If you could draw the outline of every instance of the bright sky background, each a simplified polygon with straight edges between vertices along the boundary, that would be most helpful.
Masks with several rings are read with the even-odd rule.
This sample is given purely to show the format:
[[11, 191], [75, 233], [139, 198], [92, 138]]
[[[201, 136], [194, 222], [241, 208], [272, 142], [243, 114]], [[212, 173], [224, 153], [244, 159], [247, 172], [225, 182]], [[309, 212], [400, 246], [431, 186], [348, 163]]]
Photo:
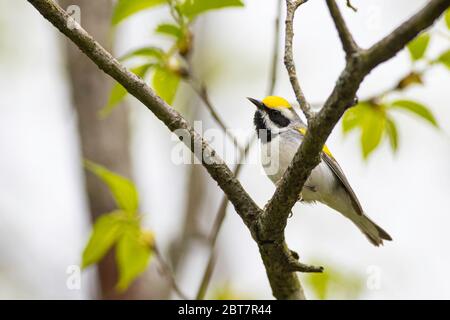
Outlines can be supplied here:
[[[71, 110], [70, 97], [59, 34], [25, 1], [0, 1], [0, 298], [89, 298], [92, 291], [92, 272], [83, 273], [82, 290], [71, 291], [66, 288], [67, 266], [80, 263], [81, 252], [89, 231], [82, 177], [78, 160], [80, 156], [76, 128], [76, 114]], [[441, 126], [440, 132], [413, 117], [399, 114], [400, 150], [393, 156], [386, 140], [367, 162], [362, 161], [357, 135], [353, 134], [344, 139], [339, 124], [327, 142], [346, 173], [367, 213], [393, 236], [394, 241], [380, 248], [373, 247], [351, 223], [327, 207], [297, 205], [287, 230], [287, 240], [290, 247], [300, 253], [303, 262], [315, 261], [367, 278], [370, 270], [379, 271], [381, 287], [376, 290], [365, 289], [362, 298], [373, 299], [427, 298], [450, 299], [450, 280], [446, 273], [450, 266], [450, 255], [447, 247], [450, 242], [450, 170], [448, 158], [450, 154], [448, 93], [449, 73], [443, 67], [436, 67], [425, 76], [425, 87], [412, 87], [403, 96], [423, 102], [434, 112]], [[226, 10], [212, 13], [198, 23], [196, 30], [198, 53], [195, 63], [209, 86], [211, 98], [230, 128], [251, 132], [252, 108], [244, 97], [262, 97], [266, 93], [275, 4], [272, 0], [247, 0], [245, 9]], [[147, 225], [155, 231], [161, 242], [166, 243], [179, 232], [186, 190], [186, 166], [176, 166], [169, 161], [174, 143], [167, 129], [147, 110], [133, 100], [132, 108], [134, 176], [140, 192]], [[300, 8], [295, 25], [295, 58], [301, 83], [307, 98], [314, 102], [324, 101], [332, 88], [344, 62], [342, 50], [324, 1], [311, 1]], [[231, 282], [234, 289], [256, 298], [271, 298], [270, 290], [256, 246], [236, 213], [230, 208], [219, 243], [220, 255], [215, 277], [217, 283]], [[359, 13], [343, 8], [343, 12], [358, 43], [364, 47], [369, 46], [423, 6], [425, 0], [352, 0]], [[119, 27], [117, 38], [117, 54], [148, 41], [158, 42], [149, 31], [152, 25], [167, 19], [167, 11], [157, 10], [137, 17]], [[359, 97], [375, 94], [397, 82], [411, 68], [407, 54], [404, 50], [393, 60], [384, 64], [369, 75], [359, 91]], [[274, 192], [274, 186], [262, 173], [258, 164], [245, 166], [242, 176], [243, 185], [262, 207]], [[194, 292], [204, 263], [204, 251], [198, 248], [198, 254], [187, 262], [186, 272], [180, 276], [181, 285], [189, 292]], [[276, 93], [294, 101], [284, 68], [280, 66]], [[210, 204], [205, 210], [215, 213], [221, 194], [212, 181], [206, 195]], [[433, 35], [430, 57], [448, 46], [448, 39]], [[206, 115], [205, 128], [215, 126]], [[205, 231], [210, 229], [210, 221], [204, 220]], [[176, 103], [182, 106], [183, 96]]]

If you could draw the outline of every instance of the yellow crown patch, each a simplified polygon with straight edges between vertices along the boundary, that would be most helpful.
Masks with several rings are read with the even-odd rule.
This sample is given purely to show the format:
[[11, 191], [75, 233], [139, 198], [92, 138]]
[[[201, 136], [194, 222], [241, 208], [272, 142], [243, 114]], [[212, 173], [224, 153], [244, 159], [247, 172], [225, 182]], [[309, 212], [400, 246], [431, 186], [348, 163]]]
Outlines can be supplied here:
[[268, 96], [261, 101], [269, 108], [291, 108], [291, 106], [287, 100], [281, 97], [277, 96]]

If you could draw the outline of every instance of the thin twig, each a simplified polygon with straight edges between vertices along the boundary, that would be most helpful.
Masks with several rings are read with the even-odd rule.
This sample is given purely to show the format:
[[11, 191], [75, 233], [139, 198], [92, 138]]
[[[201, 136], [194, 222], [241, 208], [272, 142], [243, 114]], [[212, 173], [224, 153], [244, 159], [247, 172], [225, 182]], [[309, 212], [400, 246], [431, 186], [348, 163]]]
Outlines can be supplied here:
[[209, 97], [208, 90], [204, 84], [200, 84], [191, 77], [189, 79], [189, 83], [191, 87], [196, 93], [202, 101], [208, 110], [210, 114], [215, 121], [223, 131], [226, 136], [230, 139], [236, 148], [239, 152], [243, 152], [244, 148], [239, 143], [237, 137], [230, 132], [222, 119], [214, 107]]
[[[225, 219], [229, 203], [228, 197], [224, 195], [218, 210], [208, 241], [210, 253], [206, 267], [202, 277], [201, 282], [197, 291], [196, 300], [203, 300], [210, 282], [215, 265], [216, 258], [215, 247], [219, 233]], [[245, 147], [243, 152], [241, 153], [234, 171], [235, 176], [238, 177], [243, 167], [243, 163], [247, 156], [252, 146], [256, 139], [256, 135], [253, 135], [251, 139], [247, 143]]]
[[347, 7], [351, 9], [355, 12], [357, 12], [357, 8], [352, 5], [351, 0], [346, 0], [346, 3]]
[[312, 273], [322, 273], [324, 269], [322, 266], [316, 266], [304, 264], [299, 261], [295, 257], [291, 257], [289, 264], [290, 270], [293, 272]]
[[[423, 84], [422, 79], [425, 73], [429, 71], [434, 64], [428, 64], [427, 67], [421, 70], [412, 70], [407, 74], [402, 77], [393, 85], [383, 90], [378, 93], [359, 99], [359, 103], [364, 102], [373, 102], [377, 103], [386, 96], [392, 93], [397, 92], [401, 92], [407, 89], [413, 84]], [[312, 103], [311, 105], [315, 108], [319, 108], [323, 106], [324, 102], [319, 103]]]
[[347, 60], [354, 53], [360, 50], [348, 28], [335, 1], [336, 0], [326, 0], [327, 5], [334, 22], [340, 38], [342, 43], [343, 48], [346, 54]]
[[285, 50], [284, 63], [289, 76], [290, 81], [300, 108], [309, 122], [314, 115], [310, 106], [305, 97], [302, 90], [297, 76], [296, 69], [293, 57], [293, 40], [294, 34], [293, 23], [296, 11], [299, 6], [308, 0], [286, 0], [286, 18], [285, 25], [286, 23], [285, 40]]
[[402, 24], [389, 35], [367, 50], [348, 60], [346, 66], [322, 109], [308, 124], [308, 130], [298, 151], [264, 212], [259, 208], [214, 149], [195, 131], [179, 113], [168, 105], [150, 89], [145, 81], [129, 71], [86, 32], [81, 26], [69, 27], [70, 16], [52, 0], [27, 0], [48, 20], [71, 40], [98, 66], [117, 81], [131, 94], [139, 100], [172, 131], [180, 130], [189, 133], [189, 139], [179, 136], [194, 153], [198, 147], [206, 157], [202, 159], [202, 164], [228, 197], [239, 215], [257, 243], [274, 296], [278, 299], [305, 299], [304, 293], [297, 275], [286, 266], [287, 258], [293, 256], [285, 242], [284, 231], [289, 214], [313, 168], [319, 164], [322, 150], [326, 140], [344, 113], [352, 104], [358, 88], [368, 73], [381, 63], [391, 58], [419, 33], [433, 24], [450, 5], [450, 0], [429, 0], [426, 6]]
[[273, 196], [266, 206], [266, 210], [260, 218], [260, 224], [266, 229], [261, 232], [261, 236], [265, 236], [269, 239], [283, 239], [287, 219], [292, 208], [297, 201], [300, 193], [313, 168], [320, 163], [320, 154], [327, 139], [343, 114], [353, 104], [356, 93], [364, 79], [375, 67], [394, 56], [408, 43], [423, 30], [431, 26], [436, 19], [450, 6], [450, 0], [431, 0], [420, 10], [414, 15], [403, 23], [387, 36], [368, 49], [355, 55], [353, 59], [349, 59], [334, 88], [321, 110], [308, 125], [308, 131], [302, 143], [285, 173]]
[[269, 84], [267, 92], [267, 95], [271, 95], [275, 92], [275, 88], [277, 76], [278, 62], [279, 57], [280, 37], [279, 35], [280, 31], [282, 3], [282, 0], [277, 0], [277, 6], [275, 19], [274, 30], [273, 48], [272, 52], [272, 56], [270, 66], [270, 77]]
[[170, 284], [174, 291], [181, 299], [185, 300], [189, 300], [189, 299], [180, 289], [176, 282], [176, 280], [170, 267], [162, 255], [158, 247], [157, 247], [155, 243], [153, 249], [155, 255], [159, 262], [162, 270], [165, 274], [169, 280]]
[[210, 253], [207, 264], [202, 277], [201, 282], [197, 291], [196, 298], [196, 300], [202, 300], [205, 298], [215, 266], [216, 260], [216, 253], [215, 248], [211, 247], [210, 249]]
[[[225, 218], [229, 203], [229, 200], [225, 194], [223, 197], [212, 228], [209, 239], [210, 253], [208, 260], [197, 294], [196, 299], [201, 300], [205, 297], [212, 275], [215, 265], [216, 258], [215, 247], [217, 239]], [[277, 80], [280, 40], [281, 11], [282, 7], [282, 0], [278, 0], [274, 25], [274, 34], [272, 54], [267, 95], [272, 95], [274, 92]], [[256, 140], [256, 135], [253, 135], [239, 155], [240, 157], [234, 171], [235, 176], [239, 177], [243, 164], [253, 144]]]

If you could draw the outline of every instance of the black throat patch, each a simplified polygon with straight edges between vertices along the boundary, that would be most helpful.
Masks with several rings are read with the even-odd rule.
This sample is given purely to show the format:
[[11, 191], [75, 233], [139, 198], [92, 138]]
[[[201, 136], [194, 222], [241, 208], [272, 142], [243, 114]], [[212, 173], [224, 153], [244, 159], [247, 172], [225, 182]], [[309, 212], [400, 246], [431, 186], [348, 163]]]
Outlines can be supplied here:
[[270, 142], [273, 136], [273, 135], [270, 129], [268, 129], [262, 116], [261, 111], [256, 111], [254, 117], [254, 123], [257, 135], [263, 144], [264, 143]]

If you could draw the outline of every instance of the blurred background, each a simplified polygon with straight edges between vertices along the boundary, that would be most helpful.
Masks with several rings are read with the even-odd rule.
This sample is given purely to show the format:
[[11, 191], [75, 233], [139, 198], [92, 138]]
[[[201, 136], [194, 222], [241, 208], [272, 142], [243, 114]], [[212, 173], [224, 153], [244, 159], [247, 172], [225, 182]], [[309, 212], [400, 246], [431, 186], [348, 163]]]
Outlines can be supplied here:
[[[95, 217], [115, 208], [108, 191], [93, 175], [85, 175], [81, 160], [85, 157], [132, 179], [138, 187], [144, 225], [154, 232], [161, 251], [174, 270], [178, 284], [188, 296], [194, 296], [210, 253], [202, 238], [209, 233], [223, 194], [200, 165], [179, 165], [172, 162], [172, 151], [177, 143], [165, 126], [137, 101], [129, 97], [104, 120], [97, 113], [106, 104], [113, 82], [84, 57], [26, 1], [1, 0], [0, 9], [0, 299], [18, 299], [177, 298], [168, 292], [168, 282], [156, 262], [126, 292], [116, 293], [114, 286], [117, 277], [114, 258], [110, 253], [98, 267], [91, 267], [81, 273], [81, 286], [74, 288], [68, 285], [74, 266], [78, 266]], [[435, 66], [423, 75], [424, 85], [412, 86], [398, 96], [422, 102], [433, 112], [439, 124], [439, 130], [415, 117], [399, 112], [394, 114], [399, 134], [399, 148], [394, 154], [386, 140], [365, 160], [362, 155], [357, 131], [344, 136], [340, 123], [329, 138], [328, 145], [343, 168], [367, 213], [394, 237], [382, 248], [374, 248], [351, 223], [323, 205], [309, 206], [296, 204], [287, 229], [287, 243], [300, 254], [302, 262], [322, 264], [326, 270], [325, 275], [301, 276], [308, 298], [405, 299], [450, 299], [450, 280], [445, 271], [449, 269], [450, 217], [450, 141], [449, 74], [444, 66]], [[214, 11], [198, 18], [192, 29], [194, 40], [191, 60], [195, 73], [208, 87], [210, 99], [228, 127], [238, 131], [243, 145], [252, 134], [253, 109], [245, 97], [264, 97], [268, 87], [277, 0], [245, 0], [245, 6]], [[299, 9], [295, 23], [294, 51], [298, 74], [307, 99], [319, 104], [327, 98], [345, 62], [338, 36], [324, 1], [310, 1]], [[257, 248], [241, 220], [230, 205], [217, 245], [217, 262], [207, 297], [271, 298], [271, 292]], [[168, 47], [168, 41], [152, 32], [156, 25], [169, 19], [169, 9], [162, 7], [138, 13], [115, 27], [111, 26], [112, 2], [106, 0], [86, 1], [64, 0], [59, 3], [64, 7], [74, 4], [81, 8], [81, 25], [118, 56], [147, 44]], [[367, 48], [427, 3], [423, 0], [353, 0], [357, 13], [345, 7], [345, 1], [337, 1], [357, 42]], [[405, 50], [371, 73], [361, 86], [358, 97], [370, 97], [390, 88], [411, 70], [411, 60]], [[203, 120], [203, 129], [218, 128], [201, 101], [185, 83], [181, 83], [173, 105], [191, 121]], [[243, 167], [240, 178], [244, 186], [259, 205], [263, 206], [273, 193], [274, 187], [255, 160]], [[433, 28], [427, 55], [433, 57], [448, 46], [449, 36], [442, 18]], [[281, 47], [275, 94], [295, 101], [282, 61]], [[258, 148], [256, 144], [250, 150], [250, 158], [258, 159]]]

